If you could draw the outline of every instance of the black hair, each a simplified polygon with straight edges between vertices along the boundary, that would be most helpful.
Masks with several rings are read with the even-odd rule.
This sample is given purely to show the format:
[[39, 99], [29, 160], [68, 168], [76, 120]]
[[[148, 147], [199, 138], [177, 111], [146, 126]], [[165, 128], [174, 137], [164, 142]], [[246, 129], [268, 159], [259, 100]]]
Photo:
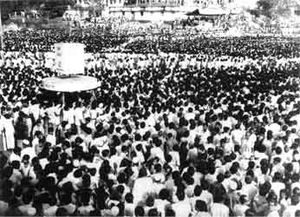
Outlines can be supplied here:
[[165, 216], [170, 217], [175, 217], [176, 215], [174, 210], [170, 208], [166, 208], [165, 215]]
[[208, 210], [206, 203], [202, 200], [197, 200], [195, 205], [195, 209], [200, 212], [207, 212]]
[[159, 194], [159, 198], [162, 200], [168, 200], [170, 196], [170, 193], [168, 189], [163, 188], [163, 189], [160, 190]]
[[202, 187], [200, 185], [196, 185], [194, 189], [194, 195], [198, 197], [199, 196], [201, 195], [202, 191]]
[[138, 217], [143, 217], [145, 213], [144, 208], [141, 206], [137, 206], [134, 211], [135, 216]]
[[133, 203], [133, 200], [134, 198], [132, 193], [127, 193], [125, 196], [125, 201], [128, 203]]
[[185, 192], [182, 190], [177, 189], [176, 195], [179, 201], [183, 201], [185, 198]]
[[59, 207], [56, 211], [56, 216], [68, 216], [68, 213], [66, 209], [62, 207]]
[[154, 198], [152, 196], [148, 196], [146, 200], [146, 204], [147, 206], [152, 207], [154, 204]]
[[155, 208], [151, 209], [148, 211], [148, 216], [151, 217], [149, 216], [154, 217], [159, 217], [159, 213], [157, 209]]

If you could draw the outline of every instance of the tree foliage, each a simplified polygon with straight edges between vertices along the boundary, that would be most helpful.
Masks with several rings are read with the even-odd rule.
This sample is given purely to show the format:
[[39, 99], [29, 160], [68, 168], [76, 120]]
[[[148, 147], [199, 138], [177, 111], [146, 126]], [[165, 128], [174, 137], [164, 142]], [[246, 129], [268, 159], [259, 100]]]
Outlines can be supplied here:
[[252, 14], [258, 17], [259, 16], [264, 16], [273, 20], [273, 19], [277, 19], [280, 17], [288, 17], [290, 14], [290, 10], [289, 8], [293, 0], [258, 0], [257, 3], [257, 7], [253, 10], [250, 11]]
[[45, 16], [51, 17], [61, 16], [67, 9], [69, 4], [70, 5], [74, 5], [74, 1], [72, 0], [17, 0], [13, 1], [2, 1], [1, 4], [1, 9], [2, 19], [5, 20], [9, 18], [9, 14], [16, 12], [18, 13], [22, 11], [27, 12], [31, 10], [36, 10], [41, 14]]

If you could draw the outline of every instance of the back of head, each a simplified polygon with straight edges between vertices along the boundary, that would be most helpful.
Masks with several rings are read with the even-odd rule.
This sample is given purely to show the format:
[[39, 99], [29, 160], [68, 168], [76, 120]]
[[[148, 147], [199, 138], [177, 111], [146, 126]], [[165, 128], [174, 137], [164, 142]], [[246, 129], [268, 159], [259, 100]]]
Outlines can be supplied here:
[[134, 198], [132, 193], [127, 193], [125, 196], [125, 201], [128, 203], [133, 203], [133, 198]]
[[143, 207], [141, 206], [137, 206], [134, 211], [136, 217], [140, 217], [144, 216], [145, 212]]
[[183, 201], [185, 198], [185, 192], [182, 190], [178, 190], [180, 191], [177, 191], [176, 195], [179, 201]]
[[202, 192], [202, 187], [198, 185], [196, 185], [194, 189], [194, 195], [196, 196], [200, 196]]
[[297, 205], [299, 202], [299, 196], [297, 195], [293, 195], [291, 198], [291, 204], [293, 205]]
[[205, 202], [201, 200], [197, 200], [195, 205], [195, 209], [200, 212], [207, 212], [208, 211], [207, 206]]

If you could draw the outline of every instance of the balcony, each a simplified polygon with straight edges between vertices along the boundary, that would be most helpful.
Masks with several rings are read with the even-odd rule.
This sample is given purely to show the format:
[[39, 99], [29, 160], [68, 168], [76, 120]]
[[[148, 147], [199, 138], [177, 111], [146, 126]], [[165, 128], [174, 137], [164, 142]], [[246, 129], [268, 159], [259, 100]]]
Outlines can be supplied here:
[[183, 1], [182, 0], [178, 0], [160, 1], [149, 1], [141, 0], [135, 1], [137, 0], [132, 0], [124, 3], [124, 7], [175, 7], [182, 6]]

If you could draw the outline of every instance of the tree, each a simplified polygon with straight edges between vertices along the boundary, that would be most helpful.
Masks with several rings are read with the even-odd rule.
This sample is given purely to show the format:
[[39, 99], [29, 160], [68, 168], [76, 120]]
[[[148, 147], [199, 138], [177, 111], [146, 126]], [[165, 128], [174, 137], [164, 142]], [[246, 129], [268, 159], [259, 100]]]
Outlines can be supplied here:
[[86, 0], [85, 3], [89, 6], [84, 8], [83, 8], [79, 5], [75, 5], [75, 7], [80, 9], [81, 10], [89, 10], [90, 13], [93, 14], [94, 17], [96, 17], [96, 14], [101, 14], [104, 9], [104, 0]]
[[291, 14], [290, 8], [289, 10], [291, 4], [296, 4], [296, 2], [292, 0], [278, 0], [278, 1], [275, 7], [274, 8], [273, 12], [274, 16], [279, 17], [289, 17]]
[[61, 17], [67, 9], [69, 5], [74, 5], [74, 1], [70, 0], [43, 0], [43, 5], [40, 9], [41, 14], [50, 18]]
[[249, 12], [257, 17], [260, 16], [266, 16], [266, 17], [271, 19], [272, 20], [276, 20], [281, 17], [286, 17], [290, 15], [290, 10], [289, 8], [291, 4], [294, 0], [258, 0], [257, 3], [257, 7], [253, 10], [252, 10]]
[[69, 5], [74, 5], [74, 1], [72, 0], [14, 0], [12, 1], [3, 1], [2, 0], [0, 9], [1, 7], [2, 18], [3, 20], [7, 20], [9, 18], [9, 14], [16, 12], [25, 11], [36, 10], [42, 14], [50, 14], [50, 17], [60, 16], [64, 13], [68, 6]]
[[272, 14], [272, 10], [274, 7], [276, 3], [274, 3], [278, 0], [260, 0], [257, 2], [258, 10], [260, 11], [261, 15], [267, 16], [267, 17], [271, 18]]

